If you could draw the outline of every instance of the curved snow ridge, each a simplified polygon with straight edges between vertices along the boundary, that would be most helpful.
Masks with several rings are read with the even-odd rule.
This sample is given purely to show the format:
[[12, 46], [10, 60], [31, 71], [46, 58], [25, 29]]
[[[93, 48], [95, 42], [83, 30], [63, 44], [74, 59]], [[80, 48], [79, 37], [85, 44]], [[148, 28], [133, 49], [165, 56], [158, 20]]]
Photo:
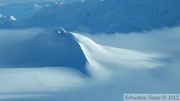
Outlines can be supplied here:
[[[162, 64], [156, 59], [161, 58], [161, 56], [152, 54], [144, 53], [136, 51], [125, 49], [118, 48], [107, 46], [103, 46], [96, 43], [94, 41], [87, 37], [76, 33], [72, 33], [75, 37], [80, 46], [83, 51], [86, 58], [89, 63], [89, 67], [87, 68], [92, 75], [96, 77], [103, 77], [105, 78], [111, 75], [109, 71], [109, 70], [127, 68], [135, 68], [133, 69], [142, 68], [151, 69], [162, 66]], [[104, 71], [104, 76], [103, 74]]]

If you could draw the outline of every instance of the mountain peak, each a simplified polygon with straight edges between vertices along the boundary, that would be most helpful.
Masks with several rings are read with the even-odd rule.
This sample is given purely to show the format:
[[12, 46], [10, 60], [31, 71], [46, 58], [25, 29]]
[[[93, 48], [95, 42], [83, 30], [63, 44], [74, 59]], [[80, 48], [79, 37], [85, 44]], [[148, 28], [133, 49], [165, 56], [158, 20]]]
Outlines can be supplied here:
[[63, 27], [59, 27], [58, 29], [58, 33], [67, 33], [66, 30], [65, 31]]

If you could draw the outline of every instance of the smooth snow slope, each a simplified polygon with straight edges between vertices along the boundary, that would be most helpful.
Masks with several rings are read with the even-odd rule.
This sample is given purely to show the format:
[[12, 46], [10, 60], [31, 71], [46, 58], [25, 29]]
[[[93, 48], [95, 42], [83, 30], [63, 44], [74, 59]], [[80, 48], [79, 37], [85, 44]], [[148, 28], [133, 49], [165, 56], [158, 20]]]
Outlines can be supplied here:
[[180, 8], [180, 1], [178, 0], [103, 0], [105, 1], [97, 0], [85, 0], [85, 2], [75, 2], [70, 4], [60, 5], [55, 5], [48, 8], [47, 7], [42, 9], [34, 15], [31, 19], [21, 22], [15, 22], [12, 24], [6, 26], [8, 29], [10, 25], [11, 28], [35, 27], [47, 27], [62, 26], [69, 30], [74, 31], [89, 32], [93, 33], [104, 32], [110, 33], [119, 32], [125, 32], [142, 31], [162, 28], [167, 27], [178, 26], [180, 23], [180, 14], [179, 10]]
[[97, 79], [108, 78], [108, 76], [112, 75], [110, 71], [111, 70], [119, 70], [123, 68], [129, 68], [136, 69], [143, 68], [150, 69], [158, 67], [159, 67], [162, 65], [155, 59], [162, 58], [160, 55], [155, 55], [148, 53], [144, 53], [136, 51], [125, 49], [118, 48], [106, 46], [99, 45], [89, 38], [79, 34], [73, 33], [73, 34], [81, 47], [82, 50], [85, 55], [88, 62], [88, 66], [87, 68], [92, 76]]

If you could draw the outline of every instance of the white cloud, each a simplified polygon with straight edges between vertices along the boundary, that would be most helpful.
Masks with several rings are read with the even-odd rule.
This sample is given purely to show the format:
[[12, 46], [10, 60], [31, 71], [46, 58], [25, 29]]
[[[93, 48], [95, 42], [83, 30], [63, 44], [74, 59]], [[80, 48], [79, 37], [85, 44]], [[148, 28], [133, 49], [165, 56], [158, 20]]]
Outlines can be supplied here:
[[178, 47], [177, 47], [179, 43], [180, 36], [179, 31], [180, 33], [180, 27], [176, 27], [174, 28], [166, 28], [159, 30], [154, 30], [150, 32], [145, 32], [139, 33], [135, 32], [129, 33], [123, 34], [125, 33], [120, 33], [112, 35], [102, 34], [90, 35], [86, 35], [89, 37], [94, 40], [98, 43], [102, 45], [105, 45], [110, 46], [123, 48], [128, 49], [146, 51], [152, 52], [169, 53], [174, 53], [179, 52], [180, 48]]

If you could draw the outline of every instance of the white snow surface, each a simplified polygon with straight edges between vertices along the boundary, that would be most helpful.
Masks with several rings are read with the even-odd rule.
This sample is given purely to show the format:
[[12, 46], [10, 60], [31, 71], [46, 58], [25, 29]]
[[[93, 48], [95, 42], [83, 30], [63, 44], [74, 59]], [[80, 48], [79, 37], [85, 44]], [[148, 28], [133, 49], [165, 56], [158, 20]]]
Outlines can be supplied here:
[[13, 16], [10, 16], [10, 20], [14, 20], [13, 21], [17, 19]]
[[110, 74], [109, 70], [113, 69], [130, 68], [145, 68], [149, 69], [159, 67], [161, 66], [161, 64], [151, 60], [158, 58], [161, 58], [161, 56], [145, 53], [137, 52], [139, 51], [134, 51], [126, 49], [117, 48], [108, 46], [103, 46], [96, 43], [94, 41], [87, 37], [74, 33], [74, 35], [85, 55], [89, 64], [88, 63], [88, 68], [87, 68], [92, 75], [93, 76], [96, 78], [100, 78], [100, 79], [104, 78], [108, 78], [108, 77]]

